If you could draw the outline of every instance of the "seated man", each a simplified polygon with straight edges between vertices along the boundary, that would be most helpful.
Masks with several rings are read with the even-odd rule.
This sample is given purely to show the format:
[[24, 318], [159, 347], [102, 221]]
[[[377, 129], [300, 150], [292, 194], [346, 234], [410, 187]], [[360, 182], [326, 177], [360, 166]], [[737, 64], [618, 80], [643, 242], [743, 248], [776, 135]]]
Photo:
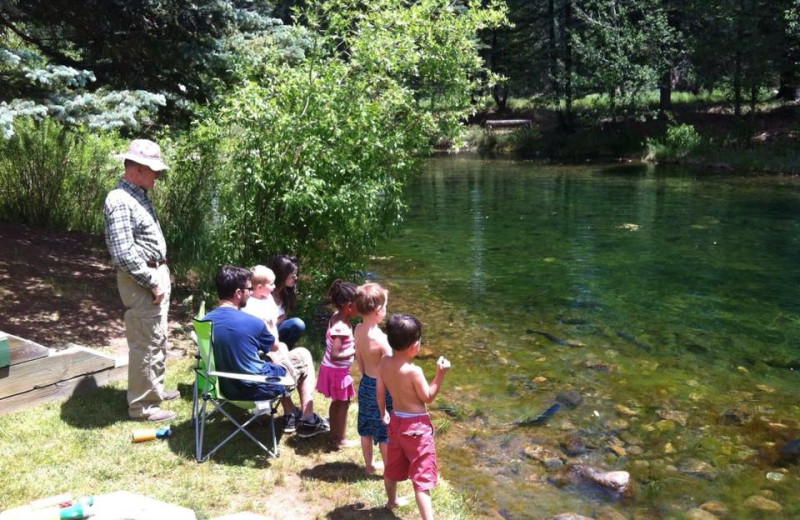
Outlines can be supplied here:
[[[246, 304], [252, 289], [250, 271], [241, 267], [225, 266], [216, 275], [215, 282], [220, 305], [204, 317], [213, 323], [213, 350], [217, 370], [224, 372], [281, 376], [288, 375], [294, 378], [300, 396], [301, 406], [301, 416], [297, 430], [297, 435], [304, 438], [327, 432], [329, 428], [328, 423], [313, 412], [313, 394], [315, 386], [315, 375], [312, 358], [307, 349], [299, 348], [285, 354], [270, 351], [276, 339], [270, 334], [263, 321], [240, 310]], [[267, 383], [256, 383], [224, 378], [220, 378], [221, 391], [228, 399], [257, 400], [268, 400], [279, 394], [282, 387]], [[271, 361], [262, 359], [260, 353], [269, 357]]]

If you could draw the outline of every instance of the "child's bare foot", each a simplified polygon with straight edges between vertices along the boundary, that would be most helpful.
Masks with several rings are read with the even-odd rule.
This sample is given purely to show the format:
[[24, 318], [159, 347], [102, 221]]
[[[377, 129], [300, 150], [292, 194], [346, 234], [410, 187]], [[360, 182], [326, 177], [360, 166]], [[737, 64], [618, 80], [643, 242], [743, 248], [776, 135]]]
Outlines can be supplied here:
[[365, 465], [364, 472], [369, 475], [375, 474], [376, 470], [383, 469], [384, 465], [381, 461], [377, 461], [370, 465]]
[[338, 442], [335, 440], [331, 440], [331, 450], [338, 451], [344, 449], [352, 448], [353, 447], [360, 446], [360, 442], [348, 439], [344, 439]]
[[409, 502], [408, 497], [401, 496], [396, 498], [394, 502], [387, 502], [384, 506], [389, 509], [394, 509], [394, 508], [406, 506]]

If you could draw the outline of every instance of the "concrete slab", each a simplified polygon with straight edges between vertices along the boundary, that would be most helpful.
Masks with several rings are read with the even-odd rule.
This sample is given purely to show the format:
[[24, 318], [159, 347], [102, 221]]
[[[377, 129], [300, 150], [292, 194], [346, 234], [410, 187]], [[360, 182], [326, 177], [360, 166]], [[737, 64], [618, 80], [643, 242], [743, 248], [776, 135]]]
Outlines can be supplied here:
[[225, 516], [212, 519], [210, 520], [272, 520], [271, 518], [253, 513], [249, 512], [242, 512], [234, 514]]
[[160, 501], [146, 496], [124, 491], [119, 491], [113, 493], [95, 496], [92, 520], [161, 520], [165, 519], [176, 520], [196, 520], [196, 514], [190, 509]]
[[[111, 493], [94, 496], [94, 504], [89, 510], [91, 520], [197, 520], [194, 512], [190, 509], [164, 502], [145, 496], [126, 491], [119, 491]], [[45, 520], [54, 518], [51, 511], [55, 510], [55, 518], [58, 518], [58, 509], [52, 505], [64, 499], [61, 495], [52, 500], [44, 499], [36, 501], [33, 506], [25, 506], [4, 511], [0, 515], [0, 520]], [[35, 503], [51, 505], [49, 507], [36, 508]]]

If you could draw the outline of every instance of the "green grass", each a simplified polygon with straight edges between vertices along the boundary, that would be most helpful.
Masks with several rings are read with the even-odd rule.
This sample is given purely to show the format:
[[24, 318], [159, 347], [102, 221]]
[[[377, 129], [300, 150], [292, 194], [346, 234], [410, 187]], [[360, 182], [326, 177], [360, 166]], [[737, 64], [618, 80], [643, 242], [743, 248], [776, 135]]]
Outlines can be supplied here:
[[[183, 397], [164, 406], [178, 413], [171, 438], [135, 444], [131, 442], [132, 430], [154, 425], [128, 420], [124, 381], [60, 402], [50, 403], [0, 417], [0, 510], [26, 504], [34, 500], [63, 493], [93, 495], [125, 490], [193, 509], [200, 520], [242, 511], [264, 514], [286, 499], [287, 490], [299, 495], [300, 512], [310, 511], [308, 518], [326, 518], [332, 509], [342, 514], [338, 518], [358, 517], [368, 510], [371, 518], [396, 518], [381, 508], [386, 499], [381, 478], [365, 476], [360, 448], [334, 452], [327, 450], [327, 435], [304, 440], [287, 435], [280, 440], [281, 457], [277, 459], [268, 457], [247, 438], [232, 441], [207, 462], [198, 465], [194, 458], [193, 430], [190, 423], [192, 371], [190, 359], [170, 360], [167, 372], [167, 387], [178, 387]], [[442, 480], [432, 494], [437, 518], [464, 519], [471, 517], [464, 496]], [[410, 483], [399, 484], [399, 494], [410, 496], [410, 504], [395, 511], [398, 518], [409, 519], [418, 517]], [[354, 405], [349, 412], [348, 436], [357, 440], [355, 425], [356, 414]], [[316, 410], [327, 417], [328, 402], [316, 393]], [[229, 431], [227, 425], [212, 424], [209, 429], [211, 436]], [[268, 429], [259, 426], [254, 432], [266, 435]]]
[[[673, 105], [714, 104], [732, 104], [732, 97], [730, 93], [719, 89], [711, 91], [702, 91], [696, 94], [691, 92], [674, 91], [670, 94]], [[573, 99], [573, 109], [577, 111], [588, 111], [607, 112], [611, 105], [611, 97], [607, 94], [591, 94]], [[509, 109], [519, 111], [534, 109], [554, 109], [558, 107], [549, 100], [541, 96], [534, 96], [530, 97], [510, 97], [507, 103]], [[620, 105], [621, 99], [615, 100], [620, 109], [632, 110], [651, 110], [659, 108], [660, 94], [658, 90], [652, 90], [640, 94], [624, 106]], [[489, 95], [480, 99], [478, 107], [488, 109], [496, 108], [494, 102]], [[759, 98], [760, 105], [771, 95], [767, 92], [761, 92]], [[565, 108], [563, 101], [559, 108]]]

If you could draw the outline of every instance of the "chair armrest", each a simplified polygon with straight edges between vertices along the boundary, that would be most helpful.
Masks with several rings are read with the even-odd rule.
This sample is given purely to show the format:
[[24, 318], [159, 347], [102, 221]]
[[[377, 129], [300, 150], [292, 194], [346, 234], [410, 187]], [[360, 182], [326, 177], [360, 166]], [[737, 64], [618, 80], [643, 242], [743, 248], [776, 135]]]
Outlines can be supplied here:
[[212, 371], [208, 373], [210, 376], [214, 376], [220, 378], [234, 379], [244, 381], [263, 383], [272, 383], [287, 386], [295, 386], [295, 382], [294, 379], [288, 376], [274, 376], [250, 374], [233, 373]]

